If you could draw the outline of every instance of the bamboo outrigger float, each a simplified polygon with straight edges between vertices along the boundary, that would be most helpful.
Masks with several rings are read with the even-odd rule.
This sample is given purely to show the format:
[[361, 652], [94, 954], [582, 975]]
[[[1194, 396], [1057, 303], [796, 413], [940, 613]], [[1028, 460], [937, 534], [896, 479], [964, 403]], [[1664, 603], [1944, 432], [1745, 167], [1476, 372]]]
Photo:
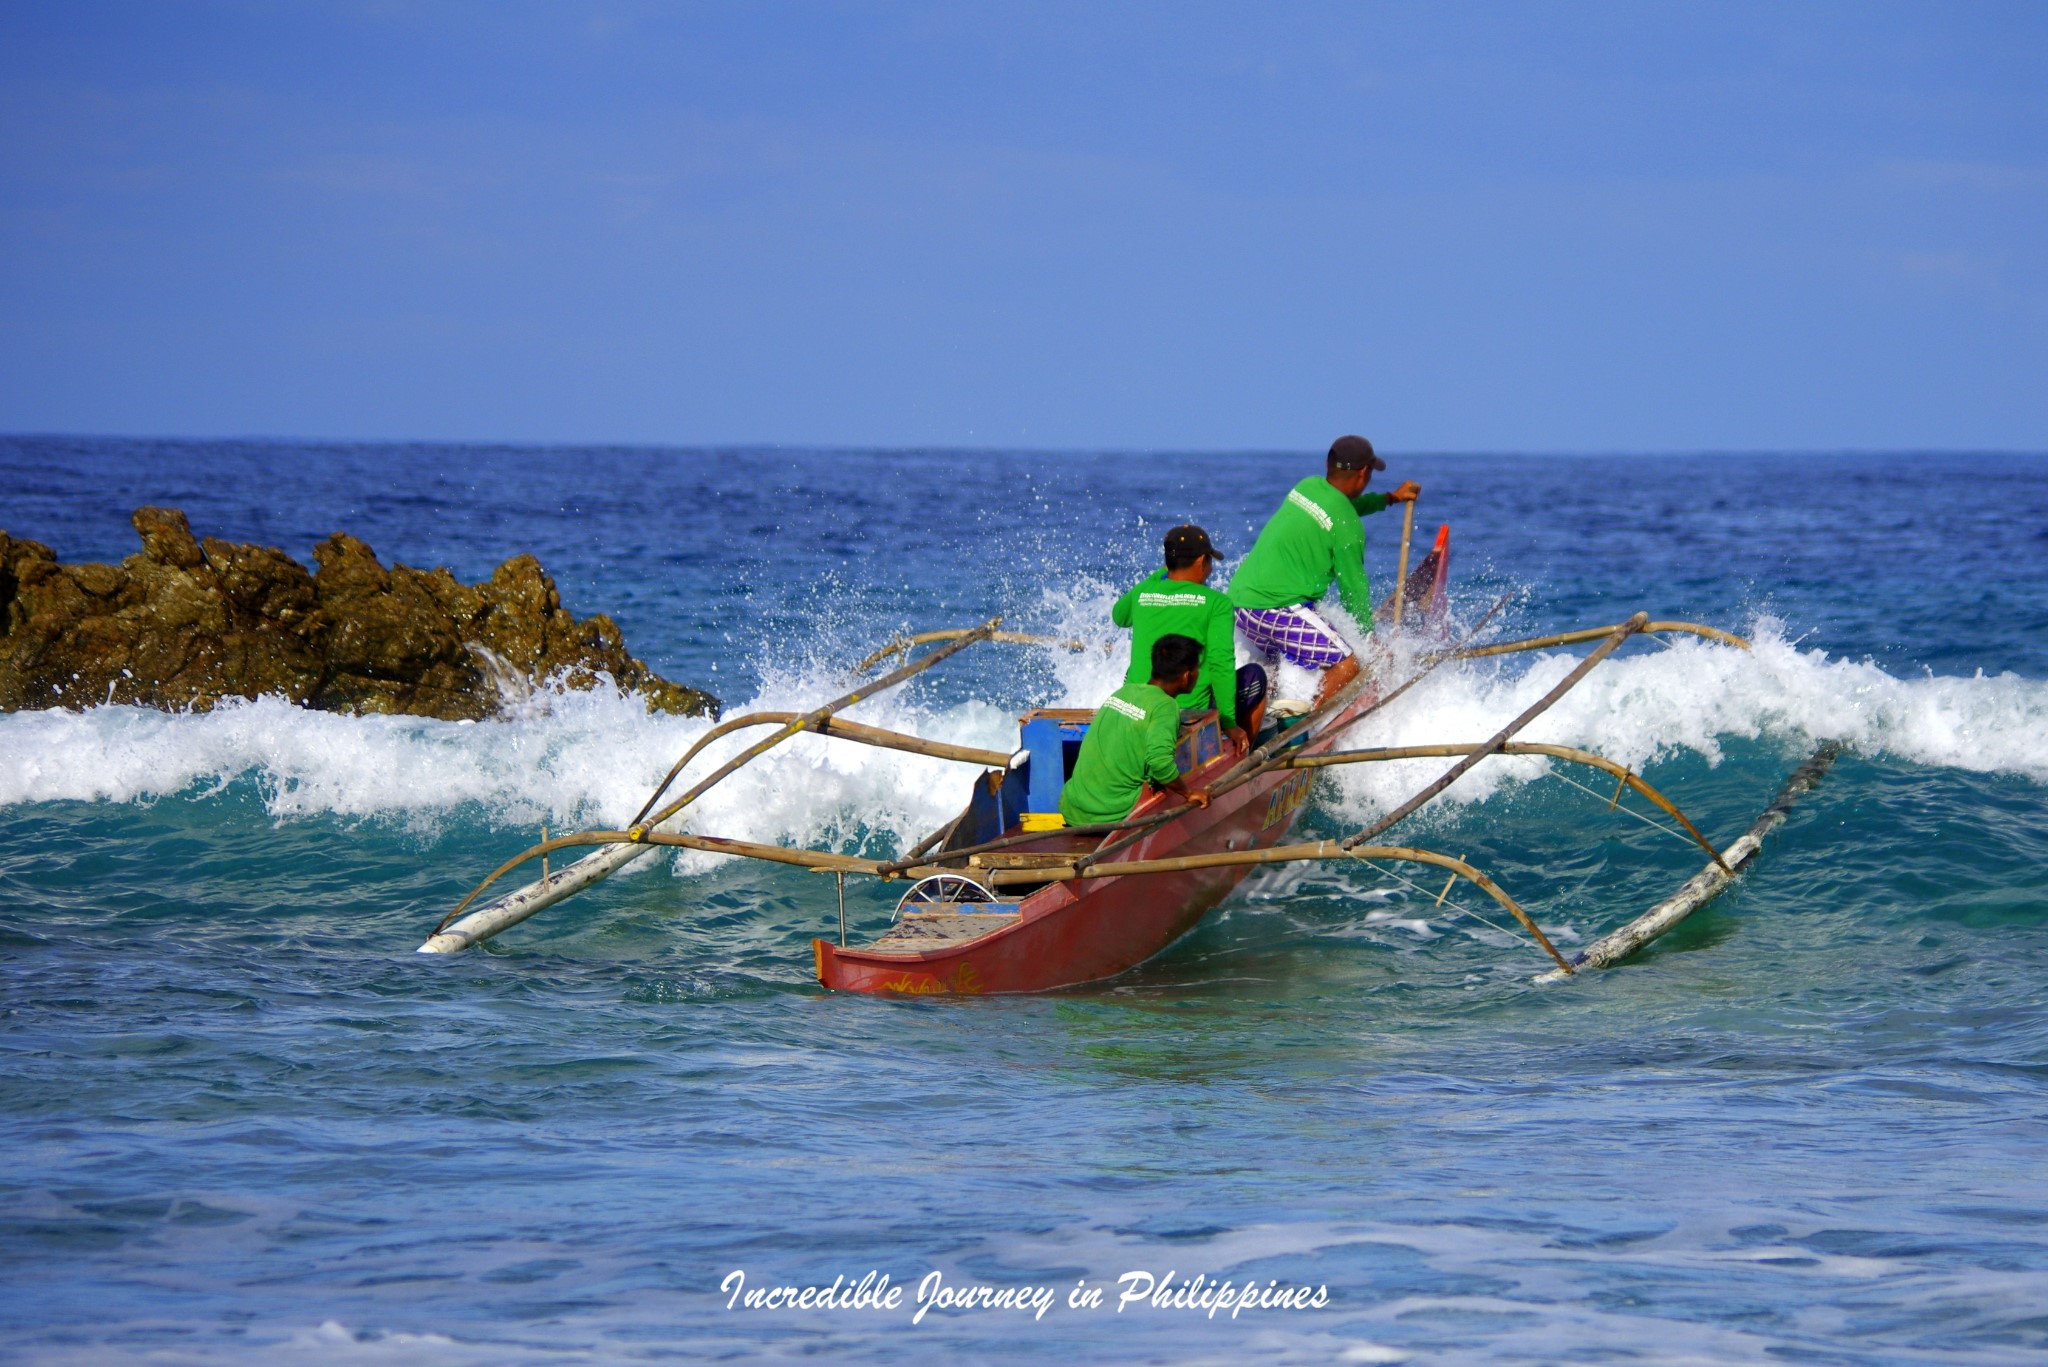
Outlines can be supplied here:
[[[999, 617], [975, 627], [902, 637], [863, 660], [861, 671], [900, 655], [907, 661], [888, 674], [807, 713], [761, 712], [723, 722], [698, 739], [662, 780], [629, 827], [545, 839], [493, 872], [436, 927], [419, 952], [452, 954], [481, 943], [659, 848], [684, 848], [798, 866], [836, 875], [840, 938], [812, 942], [817, 976], [825, 987], [868, 992], [935, 994], [1039, 991], [1112, 977], [1163, 951], [1259, 866], [1302, 861], [1397, 862], [1440, 869], [1451, 875], [1438, 905], [1461, 878], [1505, 910], [1554, 965], [1541, 982], [1611, 965], [1634, 953], [1726, 888], [1833, 758], [1830, 746], [1808, 761], [1752, 829], [1720, 850], [1668, 798], [1626, 767], [1581, 749], [1512, 739], [1634, 635], [1687, 634], [1746, 650], [1748, 642], [1713, 627], [1636, 615], [1612, 626], [1481, 646], [1470, 644], [1492, 611], [1460, 643], [1425, 655], [1405, 680], [1381, 693], [1367, 671], [1311, 712], [1243, 751], [1221, 737], [1212, 712], [1183, 727], [1182, 777], [1212, 798], [1201, 810], [1154, 792], [1121, 823], [1067, 828], [1046, 817], [1089, 713], [1038, 711], [1024, 718], [1024, 746], [1014, 753], [938, 742], [843, 720], [838, 713], [987, 640], [1084, 649], [1082, 643], [1001, 631]], [[1677, 895], [1568, 959], [1527, 910], [1477, 868], [1444, 853], [1376, 840], [1490, 756], [1534, 755], [1600, 769], [1617, 780], [1612, 806], [1630, 789], [1673, 818], [1710, 861]], [[728, 839], [674, 829], [677, 821], [705, 792], [760, 755], [803, 732], [978, 766], [967, 809], [892, 861]], [[1340, 750], [1337, 739], [1446, 662], [1586, 642], [1600, 643], [1555, 687], [1484, 742]], [[1342, 839], [1286, 844], [1318, 768], [1431, 757], [1457, 757], [1441, 775], [1373, 824]], [[910, 883], [891, 926], [870, 945], [847, 945], [843, 881], [850, 875]], [[665, 805], [657, 805], [693, 760], [718, 737], [763, 725], [776, 728]], [[543, 860], [542, 878], [473, 911], [470, 906], [503, 876], [535, 857]], [[1446, 529], [1417, 575], [1422, 593], [1441, 596]], [[576, 848], [590, 851], [571, 865], [548, 872], [547, 855]], [[1419, 590], [1406, 574], [1406, 526], [1401, 581], [1393, 598], [1397, 609]]]

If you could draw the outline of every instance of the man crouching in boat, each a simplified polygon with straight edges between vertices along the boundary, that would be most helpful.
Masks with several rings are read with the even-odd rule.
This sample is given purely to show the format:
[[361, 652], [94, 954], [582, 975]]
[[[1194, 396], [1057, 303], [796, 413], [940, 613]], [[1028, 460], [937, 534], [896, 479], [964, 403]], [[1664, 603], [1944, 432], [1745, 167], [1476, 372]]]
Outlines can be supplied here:
[[1248, 748], [1247, 736], [1257, 734], [1267, 689], [1267, 671], [1255, 662], [1235, 669], [1233, 607], [1227, 596], [1206, 586], [1218, 556], [1204, 528], [1184, 524], [1165, 533], [1164, 566], [1123, 595], [1112, 608], [1112, 622], [1132, 631], [1130, 662], [1124, 684], [1141, 684], [1151, 677], [1153, 643], [1171, 633], [1200, 642], [1204, 657], [1195, 686], [1176, 700], [1182, 711], [1216, 709], [1222, 729], [1241, 750]]
[[1318, 705], [1359, 674], [1359, 662], [1340, 636], [1312, 607], [1334, 583], [1341, 603], [1366, 633], [1374, 629], [1369, 583], [1363, 566], [1364, 536], [1361, 517], [1416, 498], [1421, 486], [1409, 480], [1387, 495], [1364, 492], [1373, 472], [1387, 467], [1365, 438], [1349, 434], [1334, 441], [1327, 454], [1325, 475], [1305, 478], [1290, 491], [1232, 577], [1228, 591], [1238, 627], [1258, 648], [1323, 674], [1315, 699]]
[[1174, 757], [1181, 710], [1176, 698], [1193, 690], [1200, 671], [1202, 647], [1194, 638], [1168, 633], [1152, 644], [1150, 677], [1145, 683], [1125, 683], [1102, 704], [1083, 739], [1072, 774], [1063, 787], [1059, 803], [1060, 815], [1069, 826], [1119, 822], [1131, 813], [1148, 782], [1202, 808], [1209, 804], [1207, 792], [1191, 792], [1182, 780]]

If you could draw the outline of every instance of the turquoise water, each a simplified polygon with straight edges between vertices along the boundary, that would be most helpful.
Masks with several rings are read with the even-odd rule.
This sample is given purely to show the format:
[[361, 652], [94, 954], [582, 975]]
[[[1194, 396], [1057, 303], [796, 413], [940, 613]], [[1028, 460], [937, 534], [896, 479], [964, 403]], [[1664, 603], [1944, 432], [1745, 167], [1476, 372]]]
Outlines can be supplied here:
[[[1613, 622], [1639, 607], [1754, 634], [1756, 651], [1631, 645], [1528, 733], [1631, 761], [1720, 841], [1741, 831], [1819, 738], [1849, 748], [1738, 888], [1625, 969], [1551, 988], [1531, 946], [1371, 870], [1312, 867], [1261, 873], [1184, 943], [1117, 982], [1037, 998], [897, 1002], [821, 993], [807, 944], [837, 917], [826, 879], [699, 857], [624, 876], [464, 957], [413, 955], [427, 928], [484, 872], [549, 827], [621, 822], [702, 725], [594, 695], [541, 696], [509, 720], [475, 725], [306, 715], [269, 701], [188, 717], [117, 708], [0, 717], [0, 1139], [0, 1356], [37, 1361], [544, 1362], [728, 1355], [1209, 1360], [2016, 1362], [2048, 1349], [2048, 785], [2048, 459], [1952, 457], [1404, 458], [1388, 473], [1426, 484], [1419, 525], [1451, 521], [1460, 613], [1513, 593], [1501, 635]], [[0, 525], [81, 558], [129, 554], [135, 504], [182, 505], [200, 530], [298, 554], [343, 526], [391, 558], [479, 577], [512, 552], [537, 552], [577, 612], [611, 611], [650, 664], [744, 708], [817, 701], [892, 631], [981, 620], [1111, 640], [1105, 611], [1167, 526], [1192, 516], [1239, 549], [1304, 463], [1292, 458], [361, 447], [0, 440]], [[1529, 759], [1494, 763], [1401, 831], [1487, 869], [1569, 947], [1630, 918], [1698, 868], [1697, 852]], [[957, 811], [961, 778], [945, 764], [801, 739], [718, 791], [697, 829], [879, 855]], [[986, 649], [853, 717], [994, 747], [1028, 704], [1092, 704], [1119, 670], [1115, 656]], [[1570, 668], [1561, 653], [1443, 669], [1359, 741], [1478, 740]], [[1218, 1314], [1117, 1303], [1119, 1276], [1136, 1271], [1327, 1288], [1323, 1308]], [[888, 1275], [907, 1292], [898, 1310], [729, 1311], [719, 1283], [740, 1268], [754, 1286]], [[1303, 830], [1352, 830], [1439, 771], [1433, 763], [1325, 778]], [[936, 1270], [946, 1283], [1057, 1289], [1049, 1312], [916, 1310], [917, 1285]], [[887, 922], [891, 896], [851, 885], [857, 935]], [[1376, 578], [1392, 563], [1395, 522], [1368, 522]], [[1067, 1305], [1077, 1281], [1108, 1289], [1101, 1310]]]

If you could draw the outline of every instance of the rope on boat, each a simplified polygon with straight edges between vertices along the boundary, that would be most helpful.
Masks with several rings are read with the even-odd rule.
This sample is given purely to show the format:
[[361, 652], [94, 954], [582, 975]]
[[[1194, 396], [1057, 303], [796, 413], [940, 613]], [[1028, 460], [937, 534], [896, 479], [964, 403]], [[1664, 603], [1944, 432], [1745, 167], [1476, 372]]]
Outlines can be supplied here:
[[[1711, 864], [1692, 877], [1678, 891], [1622, 927], [1601, 937], [1574, 958], [1569, 968], [1606, 968], [1622, 961], [1671, 930], [1692, 913], [1711, 902], [1734, 881], [1734, 876]], [[1823, 742], [1792, 774], [1776, 797], [1747, 832], [1726, 849], [1727, 862], [1739, 875], [1759, 852], [1765, 839], [1784, 823], [1798, 799], [1817, 787], [1840, 754], [1837, 742]], [[1537, 977], [1537, 983], [1555, 982], [1569, 974], [1552, 970]]]
[[1362, 858], [1360, 862], [1375, 872], [1406, 886], [1424, 897], [1433, 898], [1437, 910], [1448, 906], [1454, 915], [1468, 916], [1512, 941], [1525, 938], [1458, 901], [1445, 901], [1458, 876], [1452, 873], [1443, 891], [1437, 894], [1392, 869]]
[[[1553, 771], [1551, 776], [1607, 804], [1610, 810], [1617, 810], [1683, 842], [1689, 839], [1686, 833], [1602, 796], [1599, 792], [1575, 780], [1561, 771]], [[1722, 856], [1709, 848], [1716, 864], [1726, 869]]]
[[1426, 804], [1482, 760], [1495, 753], [1511, 738], [1564, 696], [1594, 668], [1649, 622], [1647, 612], [1639, 612], [1625, 622], [1612, 628], [1606, 639], [1553, 688], [1489, 740], [1473, 750], [1436, 780], [1380, 820], [1343, 840], [1347, 847], [1361, 844], [1387, 830]]
[[[1727, 868], [1720, 853], [1668, 798], [1626, 767], [1586, 750], [1546, 743], [1500, 742], [1488, 753], [1501, 756], [1532, 755], [1561, 759], [1594, 767], [1618, 777], [1618, 786], [1638, 791], [1681, 823], [1685, 829], [1684, 834], [1625, 807], [1622, 811], [1683, 840], [1689, 838], [1701, 847], [1715, 863]], [[1296, 757], [1274, 766], [1278, 768], [1314, 768], [1364, 762], [1376, 762], [1449, 755], [1468, 755], [1485, 747], [1472, 744], [1443, 744], [1332, 752], [1321, 755]], [[1602, 795], [1558, 772], [1555, 776], [1607, 802]]]

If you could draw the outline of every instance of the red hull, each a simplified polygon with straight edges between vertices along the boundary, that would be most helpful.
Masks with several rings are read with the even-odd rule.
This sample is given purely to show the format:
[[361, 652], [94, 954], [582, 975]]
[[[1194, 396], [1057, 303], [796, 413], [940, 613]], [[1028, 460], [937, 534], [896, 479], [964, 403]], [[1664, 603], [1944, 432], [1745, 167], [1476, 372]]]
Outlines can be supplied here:
[[[818, 939], [813, 942], [818, 980], [836, 990], [922, 995], [1038, 992], [1113, 977], [1162, 952], [1233, 891], [1253, 865], [1129, 877], [1105, 877], [1051, 884], [1024, 899], [1018, 919], [973, 941], [924, 951], [846, 948]], [[1312, 770], [1290, 770], [1262, 776], [1218, 798], [1212, 805], [1164, 825], [1113, 858], [1111, 863], [1269, 847], [1284, 842], [1305, 803], [1313, 778]], [[1369, 692], [1355, 701], [1303, 749], [1311, 753], [1327, 748], [1334, 737], [1374, 700]], [[1227, 752], [1188, 777], [1201, 786], [1218, 779], [1238, 757]], [[1137, 812], [1171, 799], [1156, 793]]]

